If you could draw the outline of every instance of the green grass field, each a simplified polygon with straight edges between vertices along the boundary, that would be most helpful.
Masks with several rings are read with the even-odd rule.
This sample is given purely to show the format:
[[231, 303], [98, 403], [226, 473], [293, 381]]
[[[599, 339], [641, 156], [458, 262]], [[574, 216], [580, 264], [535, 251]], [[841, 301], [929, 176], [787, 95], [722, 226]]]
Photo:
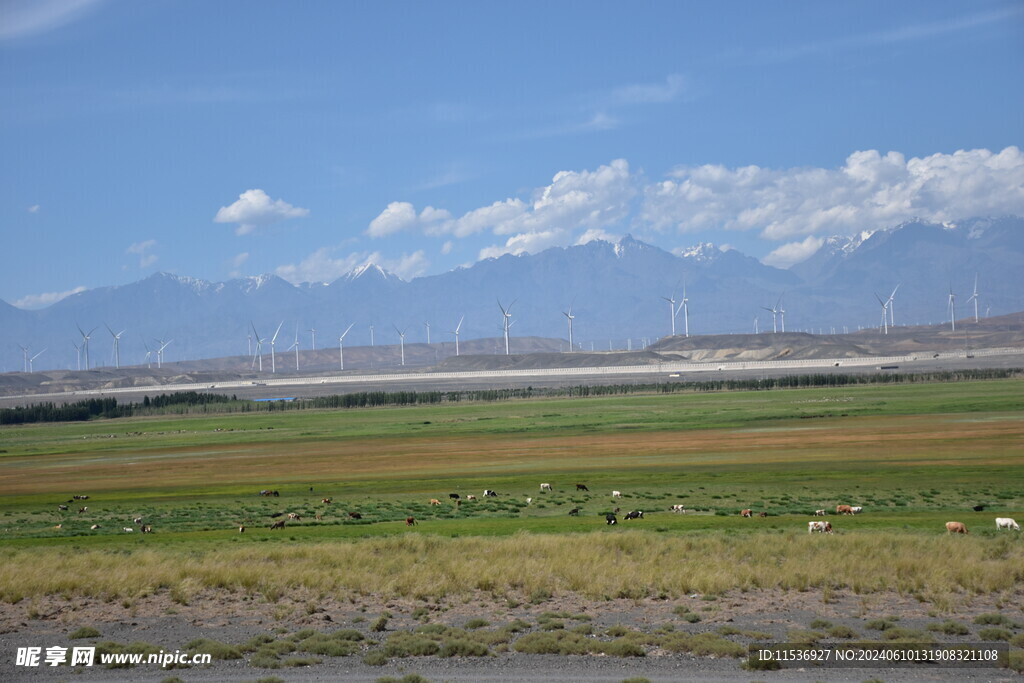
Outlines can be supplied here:
[[[313, 590], [365, 589], [380, 572], [382, 548], [415, 568], [417, 553], [465, 555], [480, 543], [499, 544], [504, 562], [475, 565], [476, 579], [457, 574], [465, 585], [517, 591], [547, 579], [555, 588], [618, 596], [624, 585], [587, 583], [585, 575], [607, 570], [599, 554], [617, 548], [650, 569], [640, 591], [675, 593], [702, 583], [714, 588], [837, 586], [928, 591], [1006, 591], [1024, 581], [1024, 541], [1019, 533], [995, 531], [994, 516], [1024, 517], [1024, 381], [997, 381], [518, 401], [397, 408], [145, 418], [11, 427], [0, 429], [0, 583], [7, 601], [38, 594], [120, 590], [100, 579], [111, 563], [124, 565], [116, 575], [138, 590], [176, 589], [187, 579], [202, 585], [278, 592], [287, 586], [245, 577], [240, 565], [255, 554], [280, 553], [291, 576], [306, 575]], [[319, 555], [377, 559], [346, 579], [313, 579]], [[865, 507], [858, 517], [829, 515], [836, 537], [808, 537], [806, 523], [815, 509], [833, 510], [839, 502]], [[79, 574], [35, 576], [29, 568], [71, 548], [85, 560], [73, 566]], [[875, 552], [881, 559], [876, 583], [840, 569], [844, 555]], [[601, 551], [562, 568], [558, 550], [569, 540]], [[941, 547], [953, 564], [927, 574], [909, 568]], [[532, 547], [544, 547], [529, 581], [510, 563]], [[645, 511], [645, 518], [607, 526], [603, 514], [615, 508]], [[705, 569], [676, 576], [677, 554], [703, 556]], [[967, 523], [969, 538], [946, 538], [943, 524], [950, 519]], [[392, 590], [417, 594], [427, 590], [410, 576], [394, 582]], [[303, 518], [271, 531], [272, 515], [291, 512]], [[813, 553], [823, 573], [790, 570]], [[428, 571], [424, 586], [456, 588]], [[159, 579], [130, 582], [125, 573], [143, 570]], [[132, 520], [140, 515], [155, 533], [141, 536]], [[769, 513], [767, 518], [740, 519], [743, 507]], [[278, 489], [280, 497], [260, 497], [261, 489]], [[673, 503], [687, 506], [683, 515], [667, 511]], [[555, 491], [542, 494], [539, 483], [550, 482]], [[459, 507], [448, 499], [453, 491], [464, 499]], [[483, 498], [484, 488], [497, 490], [498, 498]], [[969, 579], [971, 564], [987, 568]]]

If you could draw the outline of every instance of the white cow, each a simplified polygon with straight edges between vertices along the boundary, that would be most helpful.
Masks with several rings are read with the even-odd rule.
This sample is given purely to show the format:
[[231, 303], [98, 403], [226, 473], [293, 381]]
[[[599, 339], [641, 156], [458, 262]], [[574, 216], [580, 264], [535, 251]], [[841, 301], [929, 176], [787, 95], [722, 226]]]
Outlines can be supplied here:
[[997, 529], [1012, 529], [1020, 532], [1020, 527], [1014, 519], [1010, 518], [996, 518], [995, 520]]
[[676, 513], [685, 513], [684, 505], [680, 504], [674, 504], [670, 507], [670, 511]]
[[833, 533], [831, 523], [826, 521], [808, 521], [808, 527], [809, 533], [819, 532], [820, 533]]
[[621, 498], [622, 494], [620, 491], [614, 490], [612, 492], [612, 497], [615, 498]]
[[527, 505], [530, 505], [532, 502], [532, 497], [527, 497], [526, 500]]
[[826, 510], [822, 509], [819, 509], [814, 512], [815, 517], [816, 516], [826, 516]]
[[540, 486], [540, 490], [543, 491], [552, 491], [552, 487], [550, 483], [541, 483]]
[[863, 511], [863, 507], [859, 506], [852, 506], [851, 509], [851, 514], [855, 515], [860, 513]]

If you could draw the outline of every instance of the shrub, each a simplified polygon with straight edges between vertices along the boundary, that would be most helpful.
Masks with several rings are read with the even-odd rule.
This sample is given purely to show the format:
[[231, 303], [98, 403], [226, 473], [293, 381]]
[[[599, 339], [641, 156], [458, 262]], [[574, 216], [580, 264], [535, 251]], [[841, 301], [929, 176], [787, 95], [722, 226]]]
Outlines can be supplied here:
[[949, 635], [967, 635], [970, 631], [966, 625], [948, 618], [947, 620], [941, 623], [933, 623], [928, 625], [927, 628], [930, 631], [940, 632]]
[[342, 639], [319, 633], [299, 641], [296, 645], [297, 651], [327, 656], [348, 656], [354, 654], [359, 650], [359, 646], [351, 640]]
[[69, 635], [68, 638], [72, 640], [76, 639], [100, 637], [101, 633], [96, 629], [92, 627], [80, 627]]
[[374, 632], [384, 632], [386, 629], [389, 620], [387, 616], [382, 615], [371, 625], [370, 630]]
[[974, 624], [985, 625], [995, 625], [1012, 627], [1015, 625], [1013, 621], [1004, 615], [997, 613], [990, 613], [977, 616], [974, 620]]
[[857, 633], [850, 627], [843, 625], [837, 625], [828, 629], [827, 633], [830, 637], [840, 639], [847, 639], [857, 637]]
[[367, 653], [363, 658], [363, 663], [369, 666], [383, 666], [387, 664], [389, 659], [387, 655], [383, 651], [378, 649], [379, 650], [373, 650]]
[[474, 618], [467, 621], [464, 627], [467, 629], [477, 629], [485, 627], [489, 625], [489, 623], [486, 619], [478, 618]]
[[218, 641], [205, 638], [200, 638], [191, 641], [185, 646], [185, 650], [196, 653], [210, 654], [212, 659], [218, 660], [242, 659], [242, 652], [237, 647]]
[[834, 625], [832, 623], [826, 620], [822, 619], [815, 619], [809, 623], [809, 628], [814, 629], [827, 629], [832, 627]]
[[591, 642], [581, 635], [565, 631], [555, 632], [538, 632], [525, 635], [516, 640], [513, 647], [516, 651], [528, 654], [558, 654], [562, 655], [579, 654], [588, 654], [591, 650]]
[[618, 638], [610, 642], [601, 644], [601, 651], [607, 655], [621, 657], [642, 657], [646, 655], [644, 648], [638, 643], [631, 639], [627, 638]]
[[980, 630], [978, 633], [979, 638], [984, 641], [1009, 641], [1013, 636], [1012, 632], [1006, 629], [1000, 628], [986, 628]]
[[486, 645], [472, 640], [455, 638], [457, 639], [446, 639], [440, 647], [437, 653], [439, 657], [468, 656], [486, 656], [490, 654], [490, 650]]

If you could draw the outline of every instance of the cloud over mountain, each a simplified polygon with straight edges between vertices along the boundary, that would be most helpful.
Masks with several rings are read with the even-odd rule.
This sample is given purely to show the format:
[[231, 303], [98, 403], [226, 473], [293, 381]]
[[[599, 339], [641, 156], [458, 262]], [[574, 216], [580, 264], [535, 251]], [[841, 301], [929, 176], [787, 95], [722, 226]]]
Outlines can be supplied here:
[[235, 234], [242, 235], [253, 232], [257, 227], [270, 224], [290, 218], [304, 217], [309, 214], [309, 209], [294, 206], [280, 199], [273, 200], [261, 189], [251, 189], [242, 193], [237, 201], [230, 205], [219, 209], [214, 219], [216, 223], [238, 223]]

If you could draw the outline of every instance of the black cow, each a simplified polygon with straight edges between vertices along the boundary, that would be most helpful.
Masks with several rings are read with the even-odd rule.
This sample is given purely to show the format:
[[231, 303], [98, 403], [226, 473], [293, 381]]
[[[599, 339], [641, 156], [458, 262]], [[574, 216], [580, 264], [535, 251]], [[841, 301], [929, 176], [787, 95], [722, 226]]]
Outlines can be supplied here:
[[489, 489], [485, 489], [483, 495], [486, 497], [497, 497], [498, 494], [494, 491]]
[[985, 505], [981, 504], [982, 505], [977, 505], [973, 506], [972, 510], [979, 512], [984, 510], [985, 509]]
[[605, 517], [607, 525], [613, 525], [617, 524], [617, 519], [614, 513], [608, 513]]
[[623, 517], [628, 520], [635, 519], [643, 519], [644, 515], [643, 511], [631, 511]]
[[584, 484], [580, 484], [578, 482], [575, 486], [577, 491], [589, 491], [588, 487]]
[[348, 516], [353, 519], [359, 520], [363, 518], [362, 517], [361, 513], [357, 512], [348, 512]]
[[453, 500], [458, 500], [460, 499], [460, 495], [456, 493], [449, 493], [449, 498]]
[[574, 508], [569, 511], [568, 515], [571, 516], [578, 516], [580, 511], [580, 508]]

